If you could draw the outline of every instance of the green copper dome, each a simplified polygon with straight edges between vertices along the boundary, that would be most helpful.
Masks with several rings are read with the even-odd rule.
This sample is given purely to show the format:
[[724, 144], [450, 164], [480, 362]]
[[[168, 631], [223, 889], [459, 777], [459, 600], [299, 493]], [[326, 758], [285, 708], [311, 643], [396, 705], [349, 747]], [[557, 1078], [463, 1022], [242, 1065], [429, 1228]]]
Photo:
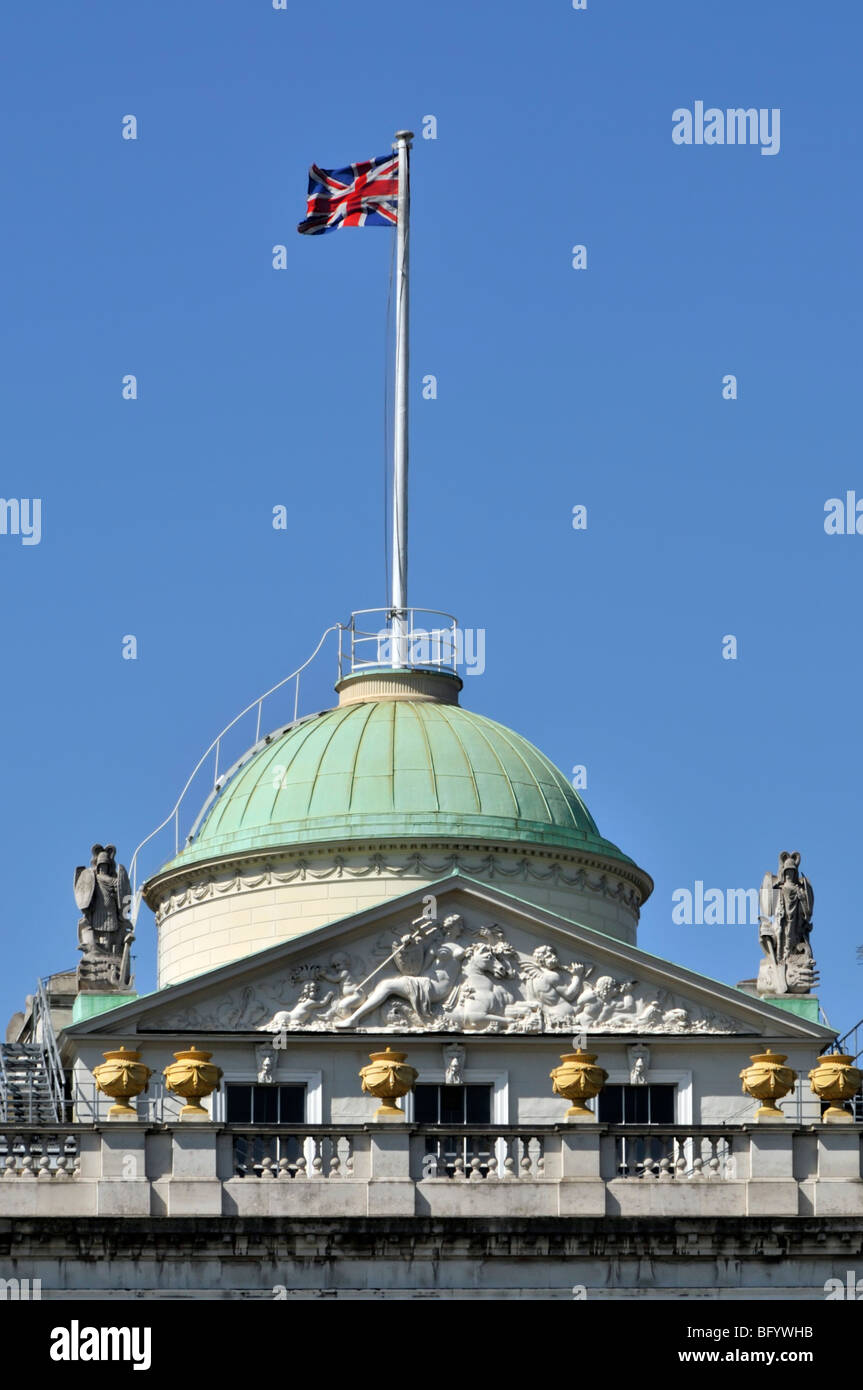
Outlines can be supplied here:
[[527, 740], [498, 723], [453, 704], [417, 699], [372, 699], [335, 708], [295, 724], [259, 750], [230, 778], [209, 810], [194, 839], [161, 872], [197, 862], [262, 850], [323, 843], [404, 839], [508, 842], [592, 852], [629, 865], [633, 862], [614, 845], [602, 838], [587, 808], [560, 771]]

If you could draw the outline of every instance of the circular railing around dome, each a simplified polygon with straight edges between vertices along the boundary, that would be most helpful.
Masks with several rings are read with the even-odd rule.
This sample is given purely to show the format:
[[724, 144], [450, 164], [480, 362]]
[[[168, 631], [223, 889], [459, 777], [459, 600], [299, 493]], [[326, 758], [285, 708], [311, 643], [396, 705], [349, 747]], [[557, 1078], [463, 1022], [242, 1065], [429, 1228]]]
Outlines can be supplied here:
[[[377, 668], [411, 668], [454, 675], [463, 659], [462, 633], [454, 616], [437, 610], [412, 608], [396, 614], [390, 608], [358, 610], [351, 614], [349, 621], [328, 626], [307, 661], [239, 712], [215, 737], [196, 763], [170, 813], [135, 849], [130, 865], [133, 923], [137, 918], [143, 891], [138, 882], [140, 853], [157, 842], [157, 836], [172, 834], [174, 855], [193, 841], [215, 798], [233, 775], [263, 747], [294, 726], [322, 712], [310, 710], [300, 715], [301, 679], [335, 633], [337, 680], [354, 673]], [[292, 718], [263, 734], [267, 701], [272, 705], [293, 681]], [[236, 738], [233, 748], [244, 748], [236, 733], [245, 722], [250, 726], [254, 720], [254, 739], [236, 756], [226, 752], [230, 735]], [[181, 836], [181, 817], [187, 823], [193, 814], [191, 828]]]
[[[406, 627], [400, 632], [393, 623], [391, 610], [369, 609], [352, 613], [350, 623], [340, 629], [340, 680], [346, 674], [366, 669], [383, 667], [427, 669], [456, 675], [464, 656], [462, 636], [455, 617], [432, 610], [409, 610]], [[419, 626], [416, 621], [417, 616], [446, 620], [445, 625]], [[372, 619], [375, 614], [386, 617], [386, 624], [374, 626]]]

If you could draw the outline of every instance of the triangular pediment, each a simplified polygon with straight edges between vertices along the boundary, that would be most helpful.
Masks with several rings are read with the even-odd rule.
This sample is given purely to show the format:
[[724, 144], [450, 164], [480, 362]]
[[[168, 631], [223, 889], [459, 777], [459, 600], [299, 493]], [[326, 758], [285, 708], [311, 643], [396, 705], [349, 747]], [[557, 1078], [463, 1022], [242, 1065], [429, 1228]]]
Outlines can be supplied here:
[[456, 873], [434, 885], [309, 932], [270, 949], [203, 974], [66, 1030], [71, 1035], [118, 1033], [399, 1034], [421, 1033], [510, 1034], [748, 1035], [828, 1040], [831, 1031], [490, 886]]

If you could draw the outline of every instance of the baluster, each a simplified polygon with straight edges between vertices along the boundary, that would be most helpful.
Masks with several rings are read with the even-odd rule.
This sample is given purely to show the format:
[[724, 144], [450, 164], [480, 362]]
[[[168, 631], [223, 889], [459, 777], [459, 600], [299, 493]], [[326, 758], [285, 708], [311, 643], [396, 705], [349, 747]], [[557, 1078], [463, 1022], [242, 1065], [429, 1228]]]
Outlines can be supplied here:
[[708, 1181], [721, 1179], [721, 1175], [720, 1171], [721, 1161], [718, 1153], [719, 1139], [715, 1137], [709, 1140], [710, 1153], [707, 1176]]
[[37, 1178], [40, 1180], [51, 1180], [53, 1176], [51, 1170], [51, 1161], [48, 1153], [43, 1153], [38, 1162]]
[[703, 1166], [703, 1160], [699, 1154], [693, 1159], [693, 1169], [689, 1180], [699, 1182], [704, 1181]]
[[342, 1178], [350, 1177], [352, 1172], [352, 1161], [351, 1140], [343, 1135], [334, 1140], [333, 1151], [339, 1160], [339, 1173]]
[[329, 1161], [329, 1178], [340, 1178], [341, 1161], [335, 1146]]
[[61, 1154], [57, 1160], [55, 1178], [58, 1180], [70, 1180], [70, 1175], [67, 1169], [67, 1158]]
[[657, 1175], [654, 1169], [654, 1161], [649, 1157], [643, 1161], [642, 1168], [642, 1178], [651, 1181], [656, 1180]]
[[21, 1165], [21, 1170], [20, 1177], [23, 1179], [35, 1180], [35, 1174], [33, 1171], [33, 1159], [30, 1153], [26, 1152], [22, 1158]]
[[276, 1175], [279, 1180], [290, 1180], [292, 1176], [290, 1169], [290, 1162], [288, 1158], [284, 1156], [279, 1158], [278, 1163], [278, 1171]]
[[515, 1160], [513, 1156], [513, 1149], [517, 1141], [510, 1137], [506, 1137], [503, 1142], [505, 1152], [502, 1179], [513, 1179], [516, 1177], [515, 1168]]
[[304, 1139], [299, 1139], [302, 1151], [311, 1155], [310, 1163], [307, 1167], [307, 1175], [310, 1180], [321, 1178], [322, 1174], [321, 1142], [317, 1136], [308, 1136]]
[[7, 1154], [4, 1160], [4, 1168], [3, 1179], [17, 1179], [17, 1166], [14, 1154]]
[[488, 1179], [499, 1179], [500, 1175], [498, 1171], [498, 1160], [493, 1151], [492, 1152], [487, 1164], [488, 1170], [487, 1175]]
[[457, 1180], [465, 1180], [465, 1167], [464, 1160], [460, 1154], [457, 1154], [454, 1163], [453, 1178]]
[[537, 1135], [529, 1139], [528, 1150], [531, 1161], [531, 1175], [535, 1178], [541, 1175], [543, 1167], [543, 1146], [542, 1141]]
[[686, 1172], [686, 1159], [682, 1144], [678, 1140], [678, 1155], [674, 1165], [675, 1170], [674, 1175], [678, 1180], [685, 1178]]
[[523, 1179], [528, 1179], [532, 1177], [532, 1161], [530, 1151], [531, 1139], [530, 1136], [522, 1140], [522, 1154], [519, 1165], [520, 1169], [519, 1177]]
[[670, 1158], [664, 1155], [659, 1163], [659, 1168], [658, 1181], [670, 1181], [674, 1176], [671, 1170], [672, 1166]]
[[470, 1158], [470, 1181], [479, 1181], [483, 1179], [481, 1168], [481, 1162], [479, 1156], [475, 1154]]
[[307, 1160], [301, 1151], [295, 1163], [295, 1179], [307, 1179], [308, 1175], [307, 1170]]
[[260, 1161], [260, 1173], [259, 1175], [261, 1179], [274, 1179], [276, 1176], [274, 1160], [267, 1155]]

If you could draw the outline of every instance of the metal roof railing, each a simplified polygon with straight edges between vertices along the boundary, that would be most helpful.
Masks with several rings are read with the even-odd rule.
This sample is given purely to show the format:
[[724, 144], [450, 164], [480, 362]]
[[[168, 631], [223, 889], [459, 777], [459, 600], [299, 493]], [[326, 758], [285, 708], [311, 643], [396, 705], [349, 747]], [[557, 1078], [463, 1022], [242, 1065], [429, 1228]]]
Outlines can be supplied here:
[[[340, 630], [339, 657], [339, 678], [373, 668], [415, 668], [455, 675], [464, 655], [462, 635], [455, 616], [438, 610], [412, 608], [397, 616], [391, 609], [374, 608], [356, 611]], [[402, 626], [398, 632], [394, 631], [393, 620], [396, 616], [402, 618]]]
[[[330, 634], [341, 631], [343, 624], [334, 624], [326, 629], [309, 658], [299, 667], [249, 704], [226, 725], [213, 740], [201, 756], [186, 781], [172, 809], [160, 824], [142, 840], [135, 850], [130, 865], [130, 874], [132, 894], [132, 922], [136, 921], [140, 905], [142, 891], [137, 882], [139, 854], [162, 831], [173, 824], [174, 855], [180, 851], [180, 815], [194, 782], [212, 756], [213, 764], [208, 805], [239, 765], [273, 737], [269, 732], [262, 740], [261, 732], [265, 702], [290, 683], [295, 682], [293, 706], [295, 723], [298, 718], [300, 694], [300, 678], [318, 655]], [[255, 739], [246, 755], [220, 776], [219, 767], [223, 740], [243, 719], [251, 715], [255, 717]], [[183, 843], [190, 843], [200, 821], [199, 815]]]
[[[209, 744], [191, 772], [169, 814], [135, 849], [130, 865], [132, 924], [137, 920], [143, 890], [138, 881], [141, 852], [163, 832], [173, 830], [173, 855], [193, 842], [214, 801], [234, 774], [275, 738], [305, 720], [316, 716], [313, 711], [300, 715], [301, 678], [320, 653], [330, 635], [337, 632], [337, 679], [366, 670], [404, 667], [454, 675], [464, 656], [462, 633], [454, 616], [437, 610], [412, 608], [397, 614], [389, 608], [357, 610], [346, 623], [335, 623], [325, 630], [308, 660], [240, 711]], [[263, 733], [265, 704], [293, 682], [293, 719]], [[254, 720], [254, 739], [226, 769], [224, 741], [245, 719]], [[193, 796], [193, 819], [189, 830], [181, 835], [181, 818]], [[201, 776], [207, 776], [206, 789], [201, 800], [200, 786], [193, 792], [193, 786]], [[161, 862], [169, 855], [162, 853]]]

